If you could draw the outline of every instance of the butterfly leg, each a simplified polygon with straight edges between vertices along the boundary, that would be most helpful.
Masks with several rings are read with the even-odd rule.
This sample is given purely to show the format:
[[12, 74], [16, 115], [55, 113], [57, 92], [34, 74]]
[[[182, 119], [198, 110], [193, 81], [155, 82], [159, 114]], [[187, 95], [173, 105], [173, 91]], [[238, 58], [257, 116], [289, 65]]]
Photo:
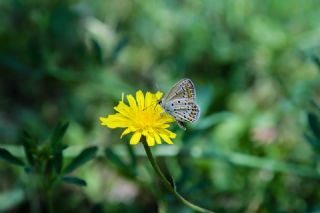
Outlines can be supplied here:
[[176, 120], [176, 121], [178, 125], [181, 129], [186, 130], [186, 124], [184, 122]]

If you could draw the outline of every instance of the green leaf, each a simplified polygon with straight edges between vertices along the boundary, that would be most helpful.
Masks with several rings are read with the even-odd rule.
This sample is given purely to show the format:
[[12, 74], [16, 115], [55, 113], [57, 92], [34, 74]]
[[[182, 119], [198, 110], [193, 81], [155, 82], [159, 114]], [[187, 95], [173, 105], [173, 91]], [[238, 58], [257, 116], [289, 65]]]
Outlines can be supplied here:
[[64, 176], [63, 178], [62, 176], [62, 181], [66, 182], [67, 183], [76, 185], [81, 186], [85, 186], [87, 185], [86, 181], [77, 177], [71, 176]]
[[30, 135], [28, 132], [24, 131], [23, 133], [22, 142], [24, 148], [25, 154], [28, 162], [32, 167], [34, 164], [34, 159], [32, 151], [32, 147], [35, 146], [35, 141]]
[[58, 146], [59, 148], [59, 146], [64, 135], [69, 125], [69, 122], [59, 122], [56, 126], [53, 132], [51, 139], [51, 144], [54, 151]]
[[6, 161], [13, 164], [20, 166], [25, 166], [25, 163], [21, 160], [18, 158], [14, 156], [8, 151], [6, 149], [0, 148], [0, 158], [1, 158]]
[[309, 111], [307, 115], [308, 117], [308, 122], [311, 129], [311, 130], [315, 136], [319, 139], [320, 139], [320, 128], [319, 121], [316, 115], [310, 112]]
[[55, 155], [61, 152], [70, 146], [61, 144], [59, 145], [55, 148], [55, 149], [52, 154]]
[[79, 167], [88, 161], [92, 159], [95, 155], [97, 151], [97, 147], [95, 146], [84, 149], [84, 150], [77, 156], [73, 159], [69, 165], [64, 169], [64, 173], [69, 173], [73, 171], [77, 168]]

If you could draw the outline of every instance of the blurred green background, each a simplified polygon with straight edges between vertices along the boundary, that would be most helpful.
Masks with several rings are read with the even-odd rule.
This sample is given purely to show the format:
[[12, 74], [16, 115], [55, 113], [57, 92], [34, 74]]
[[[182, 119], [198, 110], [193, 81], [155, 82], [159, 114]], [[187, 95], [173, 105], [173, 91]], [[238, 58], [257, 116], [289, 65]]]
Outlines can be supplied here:
[[[189, 126], [187, 131], [182, 131], [173, 123], [172, 130], [178, 134], [174, 145], [162, 145], [152, 149], [161, 163], [175, 179], [178, 191], [188, 199], [204, 207], [220, 212], [320, 212], [319, 169], [319, 153], [303, 136], [310, 131], [306, 114], [310, 109], [310, 102], [320, 104], [320, 85], [318, 56], [320, 52], [320, 32], [319, 1], [239, 0], [167, 0], [163, 1], [145, 0], [138, 1], [124, 0], [63, 0], [44, 1], [32, 0], [0, 0], [0, 124], [1, 146], [9, 149], [16, 155], [23, 157], [21, 142], [22, 131], [27, 130], [45, 143], [53, 128], [59, 120], [70, 120], [70, 126], [63, 141], [70, 146], [66, 151], [66, 156], [71, 159], [78, 150], [90, 145], [97, 145], [99, 149], [98, 157], [75, 172], [86, 180], [87, 187], [59, 185], [54, 197], [54, 207], [62, 212], [191, 212], [162, 188], [144, 154], [141, 144], [134, 147], [127, 147], [128, 137], [120, 141], [120, 130], [111, 130], [100, 126], [99, 117], [114, 113], [113, 108], [121, 98], [121, 92], [134, 94], [137, 90], [166, 92], [176, 81], [186, 77], [192, 79], [197, 91], [197, 101], [202, 109], [199, 121]], [[29, 176], [22, 170], [0, 160], [0, 212], [44, 212], [46, 204], [41, 195], [33, 197], [28, 194]], [[38, 205], [34, 205], [34, 200], [39, 200]]]

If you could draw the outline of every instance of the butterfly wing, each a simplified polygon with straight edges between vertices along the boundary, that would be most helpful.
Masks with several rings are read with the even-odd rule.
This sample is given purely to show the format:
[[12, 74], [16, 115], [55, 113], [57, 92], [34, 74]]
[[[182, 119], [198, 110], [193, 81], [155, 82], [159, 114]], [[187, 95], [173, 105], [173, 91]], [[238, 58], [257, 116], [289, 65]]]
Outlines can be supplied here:
[[163, 102], [167, 102], [175, 99], [184, 98], [195, 100], [196, 95], [195, 88], [193, 82], [189, 79], [182, 79], [173, 86], [170, 90], [163, 98]]
[[199, 106], [195, 102], [196, 94], [193, 82], [189, 79], [182, 79], [173, 86], [170, 90], [163, 98], [159, 103], [164, 110], [169, 114], [175, 118], [178, 126], [185, 130], [185, 122], [194, 122], [198, 119], [200, 114], [200, 110]]
[[200, 113], [200, 109], [198, 105], [191, 99], [187, 98], [181, 98], [179, 99], [175, 99], [166, 103], [164, 106], [165, 111], [174, 117], [177, 121], [186, 122], [195, 122], [199, 117]]

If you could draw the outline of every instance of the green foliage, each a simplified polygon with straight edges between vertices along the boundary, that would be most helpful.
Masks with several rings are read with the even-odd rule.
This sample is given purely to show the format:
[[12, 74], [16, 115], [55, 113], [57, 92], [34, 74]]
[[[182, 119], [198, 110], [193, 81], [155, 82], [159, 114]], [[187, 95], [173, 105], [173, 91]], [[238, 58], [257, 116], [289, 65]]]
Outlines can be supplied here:
[[0, 157], [8, 162], [16, 165], [25, 167], [25, 171], [30, 177], [30, 181], [34, 178], [38, 178], [39, 182], [35, 188], [42, 190], [45, 195], [46, 193], [48, 204], [48, 211], [53, 211], [52, 200], [53, 199], [52, 194], [61, 180], [66, 183], [81, 186], [86, 186], [87, 184], [85, 181], [77, 177], [71, 176], [65, 176], [65, 174], [70, 173], [95, 157], [97, 147], [93, 146], [85, 149], [68, 164], [62, 172], [64, 157], [63, 152], [67, 146], [63, 144], [63, 138], [67, 130], [69, 123], [67, 122], [63, 123], [59, 122], [56, 126], [49, 142], [40, 143], [29, 134], [28, 132], [24, 131], [22, 139], [22, 144], [24, 148], [25, 154], [28, 165], [5, 149], [0, 148]]
[[33, 154], [34, 150], [33, 150], [36, 145], [37, 142], [25, 131], [24, 130], [23, 135], [22, 142], [24, 149], [27, 160], [29, 164], [29, 165], [33, 166], [35, 162], [34, 163], [34, 158]]
[[62, 180], [67, 183], [74, 184], [80, 186], [86, 186], [87, 184], [85, 181], [79, 178], [71, 176], [64, 176], [63, 178], [62, 176]]
[[6, 149], [0, 148], [0, 158], [12, 164], [20, 166], [24, 166], [25, 165], [23, 161], [13, 155], [8, 151]]
[[67, 122], [65, 123], [59, 123], [54, 130], [51, 138], [51, 142], [53, 150], [54, 153], [59, 152], [61, 152], [61, 147], [63, 147], [62, 143], [61, 142], [64, 135], [69, 125], [69, 123]]
[[69, 163], [64, 170], [64, 173], [70, 173], [74, 171], [76, 169], [81, 166], [85, 163], [91, 160], [95, 155], [97, 151], [97, 147], [90, 147], [85, 149]]

